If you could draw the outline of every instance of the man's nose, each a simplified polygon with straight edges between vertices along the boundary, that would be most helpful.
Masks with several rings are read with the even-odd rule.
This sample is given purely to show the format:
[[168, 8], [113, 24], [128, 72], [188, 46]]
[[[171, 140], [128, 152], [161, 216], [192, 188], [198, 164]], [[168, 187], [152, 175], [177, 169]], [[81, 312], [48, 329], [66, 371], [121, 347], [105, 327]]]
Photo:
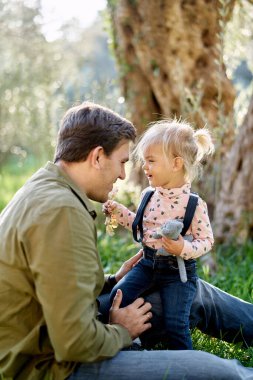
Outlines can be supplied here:
[[124, 166], [121, 170], [119, 177], [122, 181], [123, 180], [126, 178], [125, 168]]

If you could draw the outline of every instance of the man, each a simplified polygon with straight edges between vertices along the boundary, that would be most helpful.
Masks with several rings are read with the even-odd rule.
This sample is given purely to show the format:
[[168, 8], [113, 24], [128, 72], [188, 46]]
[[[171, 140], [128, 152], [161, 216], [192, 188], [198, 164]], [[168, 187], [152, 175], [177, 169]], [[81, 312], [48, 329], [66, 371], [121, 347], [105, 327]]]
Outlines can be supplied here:
[[[50, 162], [31, 177], [2, 212], [0, 219], [0, 373], [7, 378], [22, 380], [37, 379], [138, 379], [148, 375], [150, 380], [163, 378], [180, 379], [253, 379], [253, 369], [242, 367], [237, 361], [225, 360], [203, 352], [187, 351], [127, 351], [134, 339], [151, 328], [151, 304], [140, 298], [126, 308], [120, 308], [122, 293], [118, 291], [111, 310], [109, 323], [105, 324], [99, 320], [97, 299], [104, 285], [104, 276], [96, 246], [95, 211], [89, 199], [98, 202], [105, 202], [116, 180], [125, 178], [125, 164], [128, 159], [129, 143], [135, 139], [135, 130], [132, 124], [110, 110], [91, 103], [85, 103], [69, 110], [63, 118], [58, 138], [54, 163]], [[141, 258], [138, 254], [122, 266], [114, 278], [108, 278], [109, 282], [117, 281]]]

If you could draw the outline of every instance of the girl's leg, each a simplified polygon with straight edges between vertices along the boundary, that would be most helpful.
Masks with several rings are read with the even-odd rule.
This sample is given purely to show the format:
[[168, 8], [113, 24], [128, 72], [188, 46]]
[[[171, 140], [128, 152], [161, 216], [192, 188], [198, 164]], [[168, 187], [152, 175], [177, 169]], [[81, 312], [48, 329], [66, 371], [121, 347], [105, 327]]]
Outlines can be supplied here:
[[162, 301], [165, 327], [170, 350], [171, 349], [179, 350], [188, 349], [192, 349], [192, 342], [190, 332], [189, 319], [191, 306], [196, 290], [196, 279], [189, 279], [185, 284], [180, 281], [175, 281], [169, 282], [161, 288], [160, 292]]
[[123, 294], [123, 300], [121, 304], [121, 307], [127, 306], [131, 303], [137, 298], [147, 289], [152, 285], [153, 269], [145, 264], [145, 259], [141, 259], [143, 260], [137, 264], [126, 276], [115, 285], [111, 292], [110, 297], [110, 305], [113, 300], [118, 289], [121, 289]]

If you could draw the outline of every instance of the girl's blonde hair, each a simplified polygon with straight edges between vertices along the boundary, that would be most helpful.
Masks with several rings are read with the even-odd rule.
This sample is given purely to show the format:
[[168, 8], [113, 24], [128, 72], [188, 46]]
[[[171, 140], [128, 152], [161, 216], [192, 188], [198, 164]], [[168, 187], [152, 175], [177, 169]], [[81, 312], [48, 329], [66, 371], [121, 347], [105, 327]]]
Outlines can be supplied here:
[[138, 143], [133, 153], [136, 158], [142, 161], [146, 151], [151, 145], [158, 144], [162, 144], [163, 153], [168, 159], [171, 153], [175, 157], [181, 157], [184, 162], [184, 166], [185, 178], [191, 182], [200, 172], [201, 166], [201, 161], [204, 157], [213, 153], [214, 151], [214, 146], [209, 131], [205, 128], [199, 129], [195, 131], [191, 125], [188, 122], [175, 119], [173, 120], [163, 120], [149, 124], [149, 128], [144, 133]]

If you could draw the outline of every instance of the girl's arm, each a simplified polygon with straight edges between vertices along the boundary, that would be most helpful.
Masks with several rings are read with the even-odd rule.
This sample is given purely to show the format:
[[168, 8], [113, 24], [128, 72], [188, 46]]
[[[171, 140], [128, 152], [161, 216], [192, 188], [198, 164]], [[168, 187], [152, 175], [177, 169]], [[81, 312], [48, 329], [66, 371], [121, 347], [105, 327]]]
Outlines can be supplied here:
[[211, 250], [214, 242], [213, 234], [207, 210], [207, 205], [203, 200], [199, 198], [198, 204], [190, 227], [187, 233], [193, 237], [193, 240], [187, 242], [187, 236], [185, 240], [180, 234], [178, 240], [172, 240], [168, 238], [162, 237], [162, 245], [170, 254], [182, 257], [184, 259], [194, 259], [207, 253]]
[[[137, 214], [131, 211], [126, 207], [124, 205], [112, 200], [109, 200], [103, 204], [103, 211], [107, 216], [111, 215], [116, 221], [119, 224], [128, 229], [132, 231], [132, 225], [136, 215]], [[144, 189], [141, 194], [141, 197], [140, 204], [143, 197], [144, 196], [147, 189]]]
[[205, 202], [200, 198], [199, 199], [198, 203], [192, 223], [188, 231], [193, 237], [193, 241], [184, 240], [184, 245], [180, 256], [185, 259], [192, 259], [202, 256], [210, 251], [214, 243], [213, 231], [212, 230], [211, 225], [208, 214], [207, 206]]
[[136, 214], [123, 205], [115, 201], [109, 200], [103, 205], [103, 212], [107, 215], [109, 215], [114, 218], [117, 222], [117, 223], [130, 230], [132, 229], [132, 224], [134, 220]]

